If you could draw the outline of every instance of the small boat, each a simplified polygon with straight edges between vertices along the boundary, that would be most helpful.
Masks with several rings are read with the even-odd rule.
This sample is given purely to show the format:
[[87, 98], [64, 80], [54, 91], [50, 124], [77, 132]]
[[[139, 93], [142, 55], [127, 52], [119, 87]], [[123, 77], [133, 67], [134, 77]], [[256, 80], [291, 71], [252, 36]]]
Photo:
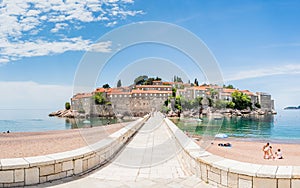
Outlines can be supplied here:
[[196, 121], [201, 122], [202, 122], [202, 119], [198, 118], [200, 119], [196, 119]]
[[228, 135], [223, 133], [218, 133], [220, 134], [216, 134], [215, 137], [216, 138], [228, 138]]
[[83, 123], [85, 124], [89, 124], [92, 123], [88, 120], [84, 120]]

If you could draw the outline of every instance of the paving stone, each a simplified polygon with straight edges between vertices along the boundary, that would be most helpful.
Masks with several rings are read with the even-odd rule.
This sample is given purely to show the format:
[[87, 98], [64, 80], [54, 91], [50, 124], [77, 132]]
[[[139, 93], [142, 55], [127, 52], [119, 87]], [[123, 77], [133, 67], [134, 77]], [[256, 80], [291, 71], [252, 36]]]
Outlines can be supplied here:
[[24, 176], [25, 172], [24, 174], [24, 169], [18, 169], [14, 171], [14, 182], [24, 182], [25, 178], [24, 180], [25, 174]]
[[32, 167], [34, 168], [25, 169], [25, 185], [30, 185], [39, 183], [39, 168], [37, 167]]
[[0, 171], [0, 183], [13, 183], [14, 181], [14, 171], [12, 170], [8, 170], [6, 171]]
[[292, 178], [298, 178], [299, 180], [300, 176], [300, 166], [293, 166], [292, 174]]
[[293, 170], [292, 166], [278, 166], [278, 168], [276, 174], [276, 178], [291, 178], [292, 176], [292, 170]]
[[276, 188], [277, 184], [277, 180], [272, 178], [273, 179], [269, 178], [262, 178], [254, 177], [253, 180], [253, 188]]
[[287, 188], [291, 187], [291, 180], [289, 179], [278, 179], [278, 184], [277, 188]]
[[299, 188], [300, 186], [300, 179], [292, 179], [291, 182], [291, 188]]
[[228, 186], [232, 188], [237, 188], [238, 186], [238, 175], [234, 173], [230, 173], [229, 171], [228, 176]]
[[225, 186], [229, 185], [228, 184], [228, 172], [222, 170], [221, 173], [221, 184]]
[[238, 187], [241, 188], [252, 188], [252, 181], [251, 180], [239, 179], [238, 183], [239, 181]]
[[29, 163], [25, 160], [22, 158], [12, 158], [10, 159], [1, 159], [0, 161], [2, 170], [5, 170], [21, 168], [27, 168], [29, 167]]
[[258, 170], [256, 175], [259, 177], [263, 177], [274, 178], [276, 177], [277, 168], [279, 167], [275, 166], [268, 165], [264, 165], [259, 169]]
[[70, 170], [74, 168], [72, 159], [71, 161], [67, 161], [62, 163], [62, 171], [65, 171]]
[[55, 170], [54, 167], [56, 166], [52, 165], [44, 165], [46, 166], [41, 166], [40, 169], [40, 176], [44, 176], [52, 174], [54, 174]]

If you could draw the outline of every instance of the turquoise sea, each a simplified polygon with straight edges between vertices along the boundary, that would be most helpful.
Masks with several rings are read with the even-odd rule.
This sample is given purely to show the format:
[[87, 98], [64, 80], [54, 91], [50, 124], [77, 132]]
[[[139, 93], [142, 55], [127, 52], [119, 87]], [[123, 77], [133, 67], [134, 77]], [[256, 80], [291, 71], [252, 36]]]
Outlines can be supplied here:
[[115, 123], [117, 122], [117, 119], [108, 119], [96, 118], [90, 119], [90, 123], [83, 123], [84, 120], [76, 121], [76, 123], [74, 119], [69, 119], [53, 117], [48, 117], [48, 113], [55, 111], [50, 109], [38, 109], [40, 110], [34, 109], [0, 109], [0, 132], [5, 132], [9, 130], [11, 132], [36, 132], [54, 130], [59, 130], [72, 129], [82, 127], [98, 126]]
[[[247, 118], [239, 117], [216, 119], [203, 118], [201, 122], [194, 119], [183, 119], [175, 121], [175, 122], [182, 130], [191, 132], [194, 134], [204, 135], [202, 134], [213, 135], [220, 133], [224, 133], [231, 137], [241, 138], [260, 139], [287, 140], [300, 141], [300, 110], [280, 110], [277, 115], [272, 115], [252, 117]], [[97, 126], [105, 125], [109, 123], [115, 123], [117, 119], [111, 120], [96, 118], [90, 120], [91, 124], [86, 124], [82, 121], [75, 123], [74, 121], [62, 118], [52, 117], [48, 117], [49, 113], [56, 110], [47, 109], [39, 110], [0, 110], [0, 131], [3, 132], [8, 130], [11, 132], [32, 132], [54, 130], [62, 130], [88, 126], [92, 125]]]
[[300, 142], [300, 110], [280, 110], [277, 115], [254, 116], [250, 117], [243, 117], [221, 118], [217, 119], [211, 118], [202, 118], [202, 121], [194, 119], [188, 119], [172, 120], [181, 129], [185, 131], [200, 135], [214, 135], [220, 133], [225, 133], [230, 137], [256, 139], [263, 140], [267, 139], [272, 140], [285, 141]]

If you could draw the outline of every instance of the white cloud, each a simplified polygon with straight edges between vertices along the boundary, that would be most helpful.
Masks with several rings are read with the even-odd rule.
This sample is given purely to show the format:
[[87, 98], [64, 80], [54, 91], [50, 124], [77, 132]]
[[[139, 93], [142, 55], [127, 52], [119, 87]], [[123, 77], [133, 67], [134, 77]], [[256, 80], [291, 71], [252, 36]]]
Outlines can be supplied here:
[[31, 41], [20, 42], [12, 43], [7, 41], [3, 41], [0, 45], [1, 50], [0, 53], [1, 56], [0, 61], [7, 62], [8, 58], [7, 54], [9, 54], [9, 60], [13, 58], [18, 59], [24, 57], [42, 56], [47, 55], [63, 53], [67, 51], [89, 51], [102, 52], [107, 53], [105, 52], [110, 52], [111, 41], [95, 43], [93, 43], [89, 40], [84, 40], [80, 37], [75, 38], [66, 38], [59, 41], [50, 42], [48, 41], [38, 40], [33, 42]]
[[65, 23], [58, 23], [54, 25], [56, 26], [52, 29], [50, 31], [54, 33], [58, 32], [60, 30], [64, 29], [69, 25]]
[[[112, 26], [118, 23], [118, 20], [125, 19], [129, 16], [133, 16], [144, 13], [139, 10], [129, 10], [127, 5], [133, 4], [133, 0], [64, 0], [66, 1], [58, 0], [4, 0], [0, 2], [0, 38], [6, 40], [6, 42], [0, 45], [0, 63], [6, 63], [15, 59], [19, 59], [23, 57], [29, 57], [37, 55], [46, 55], [54, 53], [59, 53], [70, 50], [98, 49], [98, 44], [94, 44], [88, 39], [83, 40], [78, 36], [73, 38], [77, 38], [76, 42], [72, 41], [72, 39], [63, 39], [61, 35], [54, 35], [52, 39], [39, 38], [38, 34], [44, 30], [49, 30], [53, 33], [61, 32], [66, 30], [74, 29], [72, 30], [82, 29], [81, 25], [84, 23], [93, 22], [98, 22], [105, 26]], [[55, 26], [50, 29], [52, 23]], [[36, 49], [39, 45], [42, 49]], [[75, 47], [78, 43], [80, 47]], [[100, 45], [100, 50], [104, 47]], [[31, 38], [30, 36], [35, 36], [35, 38]], [[8, 57], [3, 58], [4, 55]]]
[[225, 81], [243, 80], [243, 79], [256, 78], [260, 77], [276, 75], [293, 74], [300, 74], [300, 64], [287, 64], [289, 65], [285, 65], [270, 67], [256, 69], [241, 71], [239, 71], [227, 76], [225, 79]]
[[[54, 109], [59, 108], [63, 108], [64, 102], [69, 101], [72, 95], [72, 86], [52, 85], [47, 85], [39, 84], [35, 82], [0, 82], [1, 98], [0, 97], [1, 108], [7, 109], [16, 108], [52, 108]], [[22, 93], [22, 95], [19, 94]]]

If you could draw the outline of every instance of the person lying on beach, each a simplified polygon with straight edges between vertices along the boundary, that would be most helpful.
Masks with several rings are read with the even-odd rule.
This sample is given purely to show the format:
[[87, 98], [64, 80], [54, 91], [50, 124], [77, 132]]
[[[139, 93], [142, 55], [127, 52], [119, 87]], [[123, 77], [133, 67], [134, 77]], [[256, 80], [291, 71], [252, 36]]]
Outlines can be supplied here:
[[278, 149], [276, 153], [275, 151], [276, 158], [279, 159], [283, 159], [283, 158], [282, 154], [281, 149]]
[[263, 146], [264, 158], [265, 159], [269, 159], [269, 151], [270, 145], [268, 142], [267, 144]]
[[227, 147], [231, 147], [231, 144], [230, 143], [226, 143], [222, 144], [224, 143], [219, 143], [218, 146]]

